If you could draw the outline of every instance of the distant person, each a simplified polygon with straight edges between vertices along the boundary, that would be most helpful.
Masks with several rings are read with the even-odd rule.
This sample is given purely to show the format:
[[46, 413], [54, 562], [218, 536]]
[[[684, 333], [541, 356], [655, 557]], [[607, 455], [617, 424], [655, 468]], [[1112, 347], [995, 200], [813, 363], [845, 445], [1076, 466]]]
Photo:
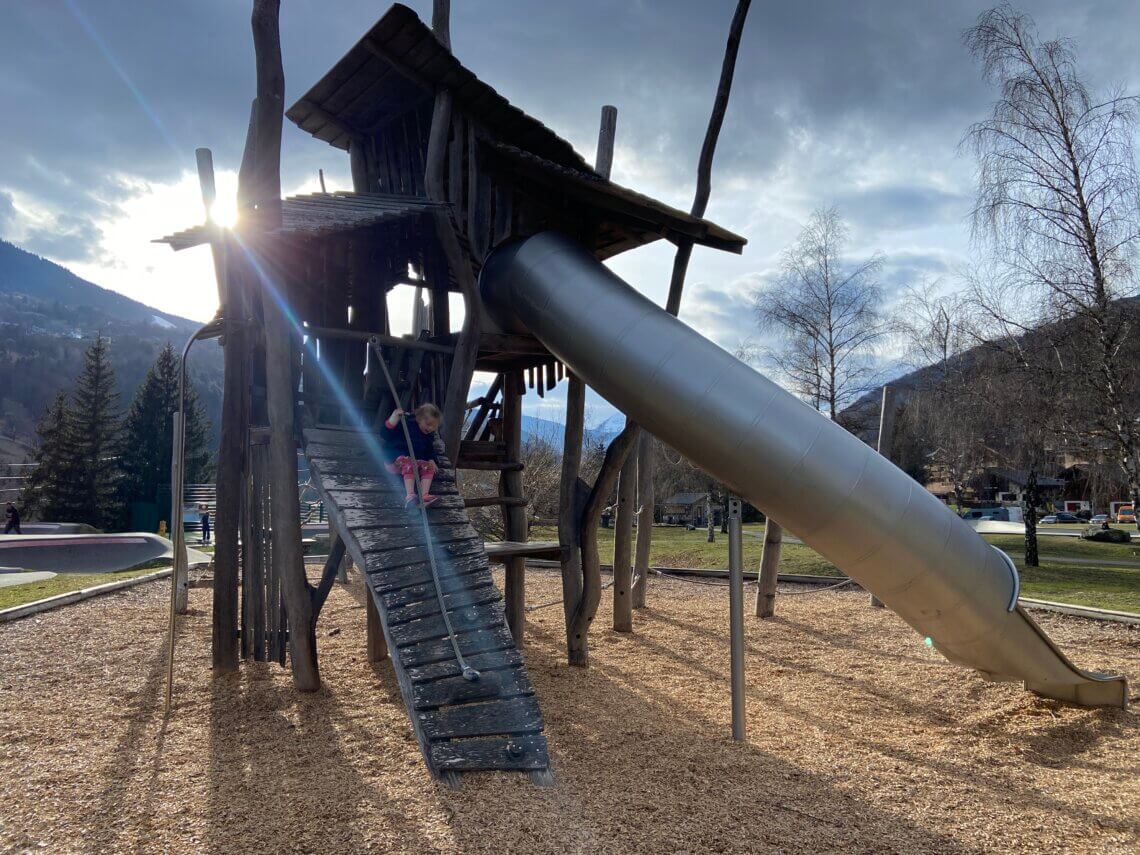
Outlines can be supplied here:
[[20, 523], [20, 515], [15, 505], [11, 502], [7, 502], [5, 514], [6, 518], [6, 522], [4, 534], [9, 534], [13, 533], [18, 535], [22, 534]]
[[[423, 506], [429, 506], [439, 499], [430, 493], [430, 486], [438, 470], [438, 458], [433, 437], [440, 425], [442, 417], [440, 410], [433, 404], [425, 403], [416, 408], [411, 416], [398, 406], [384, 423], [381, 432], [381, 442], [393, 459], [386, 466], [390, 472], [401, 474], [406, 491], [405, 502], [406, 507], [416, 502], [415, 479], [419, 478]], [[414, 459], [407, 454], [408, 442], [400, 423], [402, 419], [410, 438]]]
[[198, 506], [199, 518], [201, 526], [201, 544], [209, 544], [211, 541], [211, 524], [210, 513], [208, 505], [201, 502]]
[[1110, 526], [1108, 520], [1106, 519], [1101, 521], [1101, 529], [1105, 531], [1110, 530]]

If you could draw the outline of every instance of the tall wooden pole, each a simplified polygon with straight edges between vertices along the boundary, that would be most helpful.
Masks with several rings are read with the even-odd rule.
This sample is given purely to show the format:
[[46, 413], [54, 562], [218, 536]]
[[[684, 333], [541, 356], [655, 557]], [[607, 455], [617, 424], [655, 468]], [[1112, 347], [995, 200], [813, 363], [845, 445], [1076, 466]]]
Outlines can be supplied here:
[[613, 563], [614, 582], [613, 629], [619, 632], [629, 632], [633, 631], [632, 616], [632, 585], [633, 577], [631, 560], [632, 530], [636, 498], [636, 457], [631, 453], [620, 471], [615, 520], [615, 539]]
[[574, 616], [583, 595], [582, 561], [579, 542], [581, 489], [579, 476], [584, 430], [585, 384], [579, 377], [571, 373], [568, 378], [566, 417], [560, 478], [558, 536], [562, 554], [562, 573], [563, 601], [567, 633], [567, 645], [569, 662], [574, 665], [580, 648], [583, 652], [581, 665], [585, 663], [584, 645], [581, 637], [575, 638], [573, 628]]
[[275, 257], [283, 248], [270, 244], [263, 234], [281, 226], [280, 155], [284, 86], [279, 27], [280, 0], [255, 0], [251, 20], [256, 59], [257, 92], [256, 111], [256, 153], [253, 170], [256, 192], [253, 198], [256, 210], [247, 242], [255, 260], [261, 287], [266, 354], [266, 395], [269, 429], [269, 467], [273, 558], [279, 575], [290, 626], [290, 656], [294, 685], [303, 692], [320, 689], [315, 632], [315, 609], [303, 562], [297, 480], [297, 450], [295, 426], [295, 372], [300, 342], [290, 321], [289, 290], [283, 275], [286, 265]]
[[[585, 506], [588, 488], [579, 476], [584, 432], [585, 384], [576, 374], [568, 375], [567, 405], [560, 484], [559, 540], [562, 551], [563, 600], [566, 624], [568, 663], [585, 667], [588, 663], [588, 631], [600, 600], [600, 570], [585, 560], [583, 549], [583, 531], [586, 524]], [[612, 165], [614, 140], [616, 132], [616, 108], [606, 104], [602, 109], [595, 169], [607, 178]]]
[[[711, 170], [716, 147], [729, 101], [739, 47], [751, 0], [739, 0], [730, 27], [717, 91], [698, 162], [697, 186], [691, 211], [692, 216], [703, 218], [711, 192]], [[666, 308], [674, 316], [678, 315], [684, 282], [693, 247], [691, 241], [682, 241], [678, 246], [673, 268]]]
[[[507, 459], [515, 463], [521, 459], [521, 426], [523, 385], [521, 373], [511, 372], [505, 375], [503, 389], [502, 419]], [[507, 621], [516, 644], [521, 646], [524, 638], [525, 624], [525, 559], [519, 555], [505, 559], [505, 607]], [[510, 541], [525, 541], [527, 537], [526, 507], [512, 504], [503, 506], [506, 539]], [[522, 497], [522, 473], [514, 469], [501, 472], [501, 494], [505, 496]]]
[[[460, 286], [465, 308], [463, 325], [458, 334], [444, 398], [441, 434], [448, 456], [453, 460], [457, 459], [466, 403], [478, 350], [480, 331], [480, 298], [475, 278], [455, 231], [450, 215], [441, 208], [433, 217], [438, 242], [452, 273]], [[444, 178], [449, 138], [451, 131], [452, 95], [451, 90], [440, 88], [436, 93], [425, 161], [425, 187], [429, 199], [442, 202], [447, 200]], [[450, 51], [450, 0], [433, 0], [432, 30], [435, 38]]]
[[[893, 389], [889, 386], [884, 385], [881, 397], [881, 406], [879, 430], [877, 442], [877, 452], [890, 461], [892, 454], [895, 414], [897, 409]], [[883, 608], [885, 604], [872, 593], [869, 596], [869, 603], [872, 607]]]
[[632, 607], [636, 609], [644, 608], [646, 604], [649, 572], [649, 564], [654, 518], [655, 497], [654, 492], [654, 437], [643, 430], [639, 440], [636, 463], [637, 479], [637, 530], [634, 569], [634, 582], [632, 592]]

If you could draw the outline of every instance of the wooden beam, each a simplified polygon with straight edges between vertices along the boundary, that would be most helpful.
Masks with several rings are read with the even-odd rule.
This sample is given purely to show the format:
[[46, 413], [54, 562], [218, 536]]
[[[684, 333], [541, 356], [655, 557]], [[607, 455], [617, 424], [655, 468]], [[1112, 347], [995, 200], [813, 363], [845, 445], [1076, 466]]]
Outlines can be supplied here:
[[764, 540], [755, 606], [756, 617], [767, 618], [774, 616], [779, 563], [782, 545], [783, 529], [777, 522], [769, 517], [766, 523]]
[[613, 566], [613, 630], [620, 632], [632, 632], [632, 568], [631, 555], [632, 527], [636, 498], [636, 455], [629, 454], [621, 470], [618, 484]]
[[[697, 186], [690, 214], [703, 219], [711, 191], [711, 168], [719, 135], [727, 109], [741, 37], [751, 0], [739, 0], [731, 23], [712, 111], [698, 161]], [[686, 241], [679, 244], [675, 256], [666, 308], [674, 316], [678, 315], [684, 282], [693, 247], [692, 242]]]
[[[519, 555], [505, 560], [505, 605], [507, 622], [517, 646], [522, 646], [525, 632], [525, 559]], [[522, 388], [519, 374], [512, 372], [505, 377], [503, 396], [503, 426], [506, 454], [509, 460], [518, 461], [521, 455]], [[503, 509], [506, 541], [525, 542], [528, 537], [525, 507], [514, 504], [504, 504]], [[500, 494], [507, 497], [519, 497], [523, 496], [521, 466], [503, 471], [500, 477]]]
[[312, 592], [314, 622], [318, 617], [336, 580], [346, 552], [345, 541], [330, 528], [330, 548], [318, 587]]
[[611, 175], [618, 112], [616, 107], [610, 105], [602, 106], [596, 158], [595, 159], [595, 172], [607, 178]]
[[570, 373], [568, 379], [566, 414], [559, 492], [559, 515], [558, 530], [559, 542], [563, 550], [562, 577], [564, 616], [567, 629], [568, 663], [583, 665], [587, 664], [584, 633], [574, 634], [573, 619], [581, 600], [583, 587], [580, 545], [580, 510], [578, 496], [578, 487], [584, 430], [585, 384], [577, 375]]
[[643, 430], [639, 440], [636, 462], [637, 476], [637, 530], [634, 567], [634, 580], [632, 592], [632, 607], [636, 609], [644, 608], [646, 604], [649, 572], [649, 561], [653, 529], [655, 500], [654, 483], [654, 437]]
[[276, 263], [272, 252], [280, 250], [259, 241], [257, 232], [269, 232], [281, 227], [280, 158], [284, 86], [279, 23], [280, 0], [255, 0], [251, 21], [256, 57], [257, 103], [255, 174], [257, 178], [254, 199], [257, 211], [254, 232], [247, 241], [259, 262], [257, 269], [261, 287], [266, 356], [266, 385], [268, 420], [270, 428], [269, 455], [273, 561], [277, 566], [290, 625], [289, 641], [293, 683], [301, 691], [315, 691], [320, 688], [313, 602], [303, 563], [297, 482], [294, 412], [294, 364], [300, 351], [286, 310], [285, 264]]
[[381, 661], [388, 656], [388, 649], [378, 611], [374, 602], [371, 592], [366, 583], [365, 588], [366, 627], [366, 649], [368, 661], [374, 663]]

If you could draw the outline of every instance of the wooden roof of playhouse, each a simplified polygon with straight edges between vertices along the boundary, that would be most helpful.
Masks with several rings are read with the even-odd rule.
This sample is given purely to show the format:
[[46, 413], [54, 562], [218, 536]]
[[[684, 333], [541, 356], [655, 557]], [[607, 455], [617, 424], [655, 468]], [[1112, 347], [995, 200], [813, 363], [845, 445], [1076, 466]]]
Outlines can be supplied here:
[[[665, 237], [740, 253], [746, 240], [715, 224], [608, 181], [597, 174], [566, 140], [516, 107], [462, 65], [410, 8], [396, 3], [326, 75], [285, 112], [287, 117], [303, 130], [339, 149], [349, 149], [353, 141], [387, 133], [388, 148], [404, 149], [393, 156], [423, 160], [416, 140], [426, 142], [434, 93], [439, 86], [452, 90], [454, 110], [481, 127], [475, 147], [479, 164], [499, 183], [538, 193], [589, 214], [598, 224], [590, 238], [601, 258]], [[422, 167], [417, 177], [413, 168], [411, 186], [382, 188], [423, 197]]]
[[[746, 240], [715, 224], [611, 182], [594, 171], [566, 140], [513, 105], [462, 65], [410, 8], [396, 3], [285, 115], [299, 127], [336, 148], [348, 150], [358, 143], [370, 177], [366, 192], [313, 193], [284, 199], [282, 237], [303, 240], [383, 228], [391, 239], [416, 247], [416, 221], [441, 203], [429, 201], [423, 182], [427, 140], [436, 88], [445, 86], [453, 92], [453, 130], [446, 181], [457, 227], [466, 239], [475, 265], [502, 239], [554, 227], [574, 234], [603, 259], [664, 237], [740, 253]], [[158, 239], [178, 250], [210, 242], [211, 228], [203, 224]], [[471, 227], [481, 206], [483, 230]]]

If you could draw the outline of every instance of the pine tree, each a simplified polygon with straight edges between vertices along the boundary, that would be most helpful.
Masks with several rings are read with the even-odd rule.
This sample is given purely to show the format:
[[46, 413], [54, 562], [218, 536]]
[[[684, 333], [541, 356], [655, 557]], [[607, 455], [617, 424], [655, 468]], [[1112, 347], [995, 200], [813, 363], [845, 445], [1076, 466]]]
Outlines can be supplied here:
[[21, 496], [22, 513], [29, 518], [34, 517], [47, 520], [59, 520], [64, 507], [63, 486], [67, 483], [70, 462], [69, 443], [71, 414], [68, 407], [65, 393], [60, 392], [41, 418], [36, 430], [40, 442], [32, 460], [37, 464]]
[[[134, 501], [155, 501], [161, 486], [169, 484], [173, 437], [173, 415], [178, 406], [179, 360], [172, 346], [167, 343], [136, 392], [124, 423], [121, 494], [124, 504]], [[192, 387], [188, 382], [186, 392], [185, 459], [185, 483], [201, 483], [209, 477], [209, 455], [205, 417]]]
[[118, 485], [120, 470], [118, 437], [120, 420], [114, 374], [108, 356], [108, 340], [97, 334], [84, 356], [84, 365], [72, 395], [73, 402], [67, 435], [67, 472], [62, 491], [63, 504], [59, 509], [60, 519], [90, 523], [99, 528], [110, 528], [120, 523], [122, 516]]

